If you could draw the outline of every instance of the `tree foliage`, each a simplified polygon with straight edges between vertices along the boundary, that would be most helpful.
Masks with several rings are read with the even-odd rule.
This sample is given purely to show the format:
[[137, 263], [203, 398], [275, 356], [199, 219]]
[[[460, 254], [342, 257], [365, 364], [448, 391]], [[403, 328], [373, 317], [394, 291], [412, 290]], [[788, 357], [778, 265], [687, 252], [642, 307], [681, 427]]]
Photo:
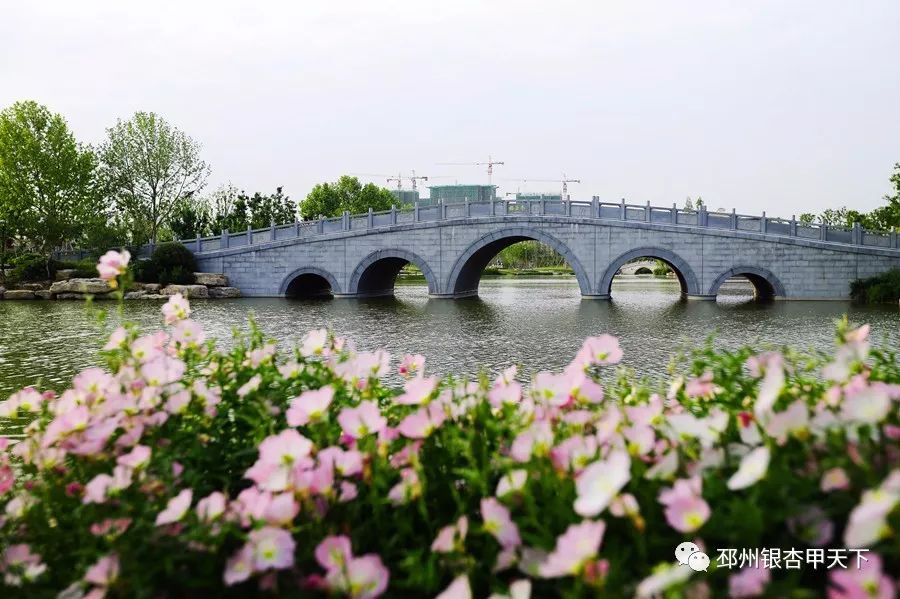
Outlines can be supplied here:
[[95, 157], [91, 151], [77, 143], [64, 118], [34, 101], [18, 102], [0, 113], [0, 247], [5, 248], [9, 239], [18, 236], [25, 238], [30, 245], [45, 256], [65, 243], [77, 241], [96, 210]]
[[210, 168], [200, 157], [200, 144], [152, 112], [137, 112], [130, 120], [117, 122], [115, 126], [107, 130], [108, 138], [100, 147], [102, 170], [107, 190], [129, 222], [135, 237], [139, 237], [142, 228], [151, 242], [156, 241], [162, 228], [167, 225], [174, 214], [185, 201], [195, 195], [204, 187]]
[[233, 232], [251, 228], [256, 229], [293, 222], [297, 214], [297, 204], [283, 193], [283, 187], [277, 187], [275, 193], [267, 194], [256, 192], [251, 196], [230, 184], [221, 187], [207, 197], [196, 200], [192, 198], [187, 199], [176, 208], [170, 223], [170, 227], [176, 239], [188, 239], [197, 236], [215, 235], [226, 229]]
[[[890, 181], [893, 186], [893, 193], [883, 197], [886, 204], [866, 213], [851, 209], [845, 206], [835, 209], [826, 209], [818, 217], [818, 221], [824, 224], [834, 226], [851, 227], [857, 222], [864, 228], [869, 230], [884, 231], [893, 228], [900, 228], [900, 163], [896, 163]], [[801, 222], [813, 222], [815, 215], [807, 213], [800, 216]]]
[[355, 214], [367, 212], [370, 207], [376, 211], [388, 210], [397, 201], [388, 189], [380, 187], [372, 183], [362, 185], [358, 178], [344, 175], [337, 182], [317, 184], [300, 205], [301, 216], [306, 220], [313, 220], [320, 216], [330, 217], [339, 216], [345, 211]]

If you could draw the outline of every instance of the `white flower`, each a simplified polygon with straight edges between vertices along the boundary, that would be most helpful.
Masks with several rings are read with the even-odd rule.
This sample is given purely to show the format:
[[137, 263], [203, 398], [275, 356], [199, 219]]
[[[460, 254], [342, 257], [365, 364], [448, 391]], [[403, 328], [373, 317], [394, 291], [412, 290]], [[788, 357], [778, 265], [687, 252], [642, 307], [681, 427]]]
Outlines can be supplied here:
[[730, 490], [738, 490], [746, 488], [756, 483], [766, 474], [769, 465], [771, 454], [767, 446], [760, 446], [744, 456], [737, 471], [728, 481], [727, 486]]

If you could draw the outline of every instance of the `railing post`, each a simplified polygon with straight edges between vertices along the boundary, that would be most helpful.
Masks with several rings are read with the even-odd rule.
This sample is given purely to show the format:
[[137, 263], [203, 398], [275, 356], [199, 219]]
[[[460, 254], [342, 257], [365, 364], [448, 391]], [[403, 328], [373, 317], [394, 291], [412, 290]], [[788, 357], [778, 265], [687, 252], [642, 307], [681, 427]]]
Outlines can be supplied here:
[[702, 205], [698, 213], [698, 226], [704, 227], [708, 227], [708, 213], [706, 209], [705, 205]]
[[509, 211], [508, 205], [508, 201], [504, 200], [502, 202], [502, 212], [503, 216], [508, 215]]
[[768, 230], [768, 220], [766, 216], [766, 212], [763, 210], [760, 220], [760, 232], [765, 234]]
[[852, 240], [855, 245], [862, 245], [863, 240], [861, 227], [859, 222], [854, 222], [852, 230], [853, 230], [853, 235]]
[[599, 196], [592, 196], [591, 203], [591, 218], [600, 218], [600, 213]]
[[627, 212], [624, 198], [622, 198], [620, 204], [620, 220], [627, 220]]
[[367, 228], [371, 229], [374, 225], [374, 212], [372, 207], [369, 207], [368, 211], [367, 220]]
[[443, 198], [440, 200], [439, 211], [439, 219], [442, 220], [446, 219], [446, 205]]
[[820, 240], [825, 241], [827, 241], [827, 230], [828, 226], [826, 223], [822, 222], [820, 226]]
[[645, 222], [651, 222], [651, 208], [650, 201], [648, 200], [645, 207]]
[[544, 198], [543, 199], [543, 195], [539, 201], [541, 203], [539, 204], [540, 208], [540, 215], [545, 215], [546, 213], [546, 202]]
[[797, 235], [797, 226], [796, 215], [792, 215], [789, 232], [789, 236], [796, 237]]
[[248, 246], [252, 245], [253, 241], [252, 240], [252, 223], [248, 223], [246, 235], [247, 237], [247, 244]]
[[299, 237], [300, 235], [300, 226], [298, 218], [296, 214], [295, 213], [294, 220], [294, 237]]
[[730, 221], [730, 229], [732, 230], [736, 230], [737, 228], [737, 221], [736, 210], [734, 207], [732, 210]]
[[892, 227], [890, 234], [890, 247], [894, 249], [898, 249], [898, 237], [896, 227]]
[[671, 223], [674, 225], [678, 224], [678, 211], [677, 204], [673, 202], [673, 204], [671, 210]]
[[221, 240], [220, 244], [223, 249], [229, 247], [229, 232], [227, 229], [223, 229], [221, 233]]
[[274, 222], [275, 221], [270, 221], [270, 241], [275, 241], [276, 239], [276, 226]]
[[200, 253], [201, 249], [201, 238], [199, 234], [199, 233], [196, 234], [195, 243], [195, 251], [196, 253]]
[[414, 203], [414, 222], [420, 222], [420, 213], [419, 202], [417, 201], [415, 202]]
[[492, 198], [491, 200], [490, 198], [490, 215], [495, 217], [496, 213], [496, 200]]
[[342, 230], [347, 231], [351, 230], [350, 215], [349, 211], [345, 210], [342, 215]]
[[397, 224], [397, 213], [396, 206], [392, 204], [391, 208], [390, 219], [390, 224], [395, 225]]
[[469, 198], [465, 198], [464, 203], [465, 208], [464, 210], [464, 214], [466, 218], [469, 218], [471, 215], [470, 203], [468, 199]]
[[570, 217], [571, 217], [571, 201], [567, 199], [564, 202], [564, 210], [565, 216]]

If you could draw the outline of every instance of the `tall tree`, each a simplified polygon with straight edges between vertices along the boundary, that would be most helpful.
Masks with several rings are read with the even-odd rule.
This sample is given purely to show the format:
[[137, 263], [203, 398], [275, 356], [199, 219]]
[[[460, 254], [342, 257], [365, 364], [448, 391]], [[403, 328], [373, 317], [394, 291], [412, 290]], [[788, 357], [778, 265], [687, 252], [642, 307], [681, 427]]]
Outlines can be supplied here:
[[357, 177], [345, 176], [340, 177], [337, 182], [317, 184], [310, 192], [300, 206], [301, 216], [307, 220], [317, 219], [320, 215], [328, 217], [339, 216], [346, 210], [352, 213], [360, 213], [367, 212], [370, 207], [377, 211], [388, 210], [396, 201], [393, 195], [389, 190], [370, 183], [362, 185]]
[[156, 242], [161, 229], [168, 224], [175, 211], [184, 201], [202, 189], [209, 174], [209, 167], [200, 157], [201, 145], [154, 113], [138, 112], [129, 120], [117, 122], [115, 126], [107, 130], [108, 138], [100, 147], [100, 156], [104, 178], [110, 192], [130, 222], [137, 226], [146, 225], [150, 242]]
[[91, 151], [77, 143], [64, 118], [34, 101], [18, 102], [0, 113], [0, 238], [0, 245], [5, 249], [11, 235], [20, 234], [35, 249], [46, 255], [67, 242], [75, 241], [82, 233], [91, 216], [96, 213], [95, 156]]

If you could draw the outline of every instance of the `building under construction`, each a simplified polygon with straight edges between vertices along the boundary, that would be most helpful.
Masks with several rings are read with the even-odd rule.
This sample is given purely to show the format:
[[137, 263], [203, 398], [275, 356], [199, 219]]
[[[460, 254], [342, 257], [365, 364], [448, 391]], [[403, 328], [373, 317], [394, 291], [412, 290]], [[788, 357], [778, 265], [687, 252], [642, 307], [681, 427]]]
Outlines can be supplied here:
[[457, 203], [462, 203], [467, 200], [471, 202], [486, 202], [496, 200], [496, 191], [497, 187], [493, 185], [474, 185], [457, 184], [453, 185], [438, 185], [429, 187], [430, 193], [429, 203], [438, 203], [442, 201], [446, 204]]

